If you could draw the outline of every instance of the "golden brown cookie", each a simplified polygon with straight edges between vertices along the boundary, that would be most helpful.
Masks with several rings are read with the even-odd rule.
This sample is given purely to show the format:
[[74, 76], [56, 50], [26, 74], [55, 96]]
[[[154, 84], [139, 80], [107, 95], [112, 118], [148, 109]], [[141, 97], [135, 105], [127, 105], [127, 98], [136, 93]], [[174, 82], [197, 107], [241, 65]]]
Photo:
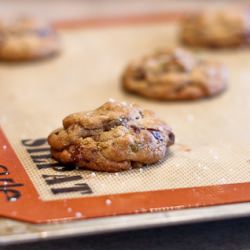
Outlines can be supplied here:
[[181, 25], [181, 30], [180, 35], [182, 40], [184, 44], [191, 46], [196, 46], [220, 48], [229, 47], [236, 47], [244, 45], [249, 44], [250, 40], [250, 16], [248, 10], [230, 9], [220, 10], [206, 11], [194, 14], [191, 14], [185, 18]]
[[47, 24], [38, 21], [34, 19], [28, 18], [20, 18], [11, 22], [0, 22], [0, 60], [11, 61], [24, 61], [38, 59], [47, 57], [53, 55], [59, 51], [59, 45], [58, 36], [53, 28]]
[[123, 74], [122, 79], [122, 84], [125, 90], [143, 96], [160, 100], [189, 100], [212, 96], [219, 93], [225, 89], [227, 81], [227, 71], [224, 66], [216, 62], [212, 62], [200, 60], [193, 54], [186, 50], [179, 48], [175, 48], [173, 49], [165, 49], [140, 58], [128, 65]]
[[48, 142], [51, 147], [51, 152], [53, 157], [60, 162], [64, 164], [72, 164], [87, 169], [111, 172], [126, 170], [145, 165], [155, 163], [163, 159], [166, 155], [168, 147], [174, 143], [174, 135], [168, 125], [156, 117], [152, 111], [145, 110], [134, 104], [130, 104], [110, 100], [100, 107], [92, 111], [72, 114], [66, 117], [63, 121], [63, 127], [51, 133], [48, 138]]

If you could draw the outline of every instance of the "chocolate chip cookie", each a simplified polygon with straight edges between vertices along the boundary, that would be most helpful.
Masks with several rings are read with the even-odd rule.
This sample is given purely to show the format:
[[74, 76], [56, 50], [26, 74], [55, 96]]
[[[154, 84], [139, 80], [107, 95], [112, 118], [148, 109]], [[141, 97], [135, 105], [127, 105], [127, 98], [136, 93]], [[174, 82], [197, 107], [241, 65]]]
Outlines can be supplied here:
[[51, 152], [53, 157], [60, 162], [64, 164], [72, 164], [85, 169], [112, 172], [127, 170], [149, 164], [155, 163], [163, 159], [166, 155], [168, 147], [172, 145], [175, 137], [170, 127], [164, 122], [157, 118], [153, 112], [142, 108], [134, 104], [129, 104], [112, 100], [110, 100], [94, 111], [71, 114], [63, 120], [63, 127], [51, 133], [48, 138], [48, 142], [51, 147]]
[[30, 18], [20, 18], [10, 22], [0, 22], [0, 60], [11, 61], [24, 61], [38, 59], [47, 57], [53, 55], [59, 51], [59, 43], [58, 36], [53, 28], [49, 25]]
[[192, 46], [198, 46], [219, 48], [228, 47], [238, 47], [244, 45], [249, 44], [250, 40], [250, 16], [248, 10], [230, 9], [221, 10], [205, 11], [200, 13], [192, 14], [186, 17], [182, 23], [180, 36], [182, 41], [187, 45]]
[[162, 100], [189, 100], [212, 96], [221, 92], [225, 89], [227, 82], [227, 71], [224, 66], [217, 62], [201, 60], [189, 51], [181, 48], [174, 48], [157, 51], [132, 62], [125, 70], [122, 77], [122, 87], [129, 92], [150, 98]]

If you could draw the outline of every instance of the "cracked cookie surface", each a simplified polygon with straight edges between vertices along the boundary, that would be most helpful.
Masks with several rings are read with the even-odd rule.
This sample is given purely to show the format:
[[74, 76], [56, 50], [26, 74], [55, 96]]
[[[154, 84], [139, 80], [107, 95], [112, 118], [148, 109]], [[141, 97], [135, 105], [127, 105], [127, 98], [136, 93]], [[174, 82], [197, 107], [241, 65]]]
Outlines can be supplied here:
[[248, 44], [250, 43], [250, 16], [248, 10], [232, 9], [224, 9], [222, 10], [213, 10], [196, 13], [187, 16], [184, 20], [181, 25], [181, 29], [180, 36], [183, 43], [190, 46], [205, 47], [221, 48], [226, 47], [237, 47]]
[[54, 29], [49, 25], [34, 19], [24, 17], [26, 18], [21, 18], [8, 22], [0, 21], [0, 60], [11, 61], [24, 61], [33, 60], [50, 56], [56, 54], [59, 50], [59, 41], [58, 36]]
[[72, 164], [87, 169], [101, 171], [113, 172], [127, 170], [149, 164], [155, 163], [163, 159], [166, 155], [168, 147], [174, 143], [174, 135], [170, 127], [165, 123], [156, 117], [153, 111], [145, 110], [134, 104], [129, 104], [112, 100], [107, 102], [100, 107], [93, 111], [72, 114], [66, 117], [63, 121], [63, 127], [51, 133], [48, 138], [48, 142], [51, 147], [51, 152], [53, 157], [60, 162], [64, 164]]
[[162, 100], [186, 100], [195, 99], [212, 96], [222, 92], [225, 88], [228, 80], [226, 68], [221, 63], [202, 60], [199, 59], [193, 54], [187, 50], [180, 48], [174, 48], [158, 51], [138, 59], [129, 64], [125, 70], [122, 77], [122, 87], [129, 92], [150, 98]]

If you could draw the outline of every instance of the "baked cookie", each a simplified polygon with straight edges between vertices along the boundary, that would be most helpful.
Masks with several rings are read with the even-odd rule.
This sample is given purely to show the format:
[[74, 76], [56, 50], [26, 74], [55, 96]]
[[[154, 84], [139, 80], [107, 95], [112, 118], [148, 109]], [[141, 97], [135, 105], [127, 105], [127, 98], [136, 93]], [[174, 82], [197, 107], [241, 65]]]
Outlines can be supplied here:
[[51, 26], [47, 24], [39, 22], [36, 20], [28, 18], [20, 18], [11, 22], [0, 22], [0, 60], [11, 61], [21, 61], [38, 59], [50, 56], [58, 52], [59, 48], [59, 44], [58, 37], [56, 33]]
[[243, 45], [249, 44], [250, 40], [250, 18], [248, 10], [226, 9], [225, 10], [207, 11], [187, 16], [182, 23], [180, 35], [182, 40], [186, 45], [195, 46], [212, 47], [216, 48], [225, 47], [237, 47]]
[[51, 152], [53, 157], [60, 162], [64, 164], [73, 164], [79, 167], [92, 170], [112, 172], [126, 170], [145, 165], [155, 163], [163, 159], [166, 155], [168, 147], [174, 143], [174, 135], [168, 125], [156, 117], [152, 111], [145, 110], [134, 104], [129, 104], [110, 100], [100, 107], [93, 111], [72, 114], [66, 117], [63, 121], [63, 127], [51, 133], [48, 138], [48, 142], [51, 147]]
[[186, 50], [179, 48], [175, 48], [173, 49], [167, 49], [150, 54], [131, 63], [125, 70], [122, 77], [122, 84], [125, 90], [145, 97], [163, 100], [185, 100], [196, 99], [216, 95], [225, 89], [227, 81], [227, 72], [224, 66], [216, 62], [212, 62], [200, 60], [193, 54]]

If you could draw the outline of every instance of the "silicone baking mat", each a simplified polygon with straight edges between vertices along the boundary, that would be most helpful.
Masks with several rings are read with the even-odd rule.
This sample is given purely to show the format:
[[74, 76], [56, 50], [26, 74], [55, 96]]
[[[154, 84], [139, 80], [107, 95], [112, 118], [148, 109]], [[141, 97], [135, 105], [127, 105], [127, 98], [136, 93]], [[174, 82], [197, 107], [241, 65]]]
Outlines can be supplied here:
[[[230, 72], [230, 81], [228, 89], [222, 95], [209, 99], [191, 102], [159, 102], [145, 99], [124, 93], [120, 86], [120, 76], [127, 63], [132, 59], [159, 48], [178, 45], [178, 31], [177, 16], [172, 14], [171, 21], [163, 15], [148, 22], [143, 19], [133, 19], [137, 26], [120, 19], [119, 25], [112, 25], [110, 19], [103, 28], [95, 21], [87, 24], [80, 22], [57, 23], [62, 41], [62, 51], [59, 56], [39, 62], [0, 64], [1, 97], [0, 99], [1, 113], [0, 152], [0, 197], [1, 201], [0, 212], [1, 216], [34, 223], [42, 223], [67, 220], [77, 220], [118, 215], [143, 213], [244, 202], [250, 201], [250, 120], [249, 111], [250, 105], [249, 94], [250, 88], [249, 81], [250, 49], [214, 51], [203, 50], [195, 51], [199, 56], [218, 60], [225, 63]], [[119, 173], [105, 173], [82, 170], [61, 171], [61, 166], [50, 158], [46, 137], [53, 130], [61, 126], [62, 119], [70, 113], [93, 109], [106, 102], [109, 98], [137, 103], [146, 108], [154, 110], [160, 117], [171, 125], [176, 135], [176, 143], [171, 149], [165, 160], [157, 164]]]

